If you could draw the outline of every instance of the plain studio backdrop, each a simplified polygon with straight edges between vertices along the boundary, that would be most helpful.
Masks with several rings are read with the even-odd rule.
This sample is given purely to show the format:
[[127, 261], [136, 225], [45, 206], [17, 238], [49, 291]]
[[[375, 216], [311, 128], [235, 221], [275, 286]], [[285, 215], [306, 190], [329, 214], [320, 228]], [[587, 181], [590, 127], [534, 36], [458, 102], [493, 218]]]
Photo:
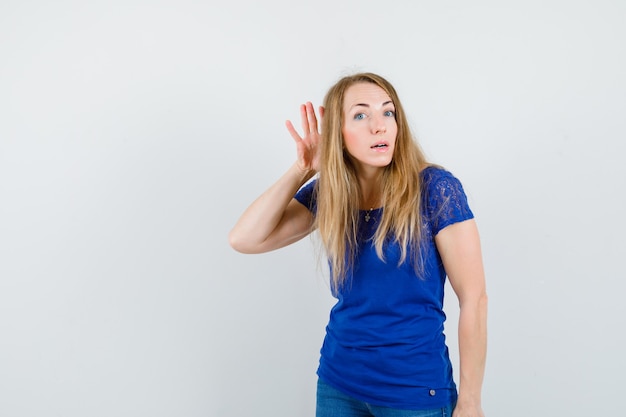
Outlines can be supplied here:
[[[340, 76], [357, 71], [375, 71], [397, 87], [414, 131], [430, 159], [450, 169], [463, 183], [481, 231], [490, 300], [489, 351], [484, 388], [484, 409], [489, 417], [617, 415], [625, 386], [626, 364], [625, 251], [626, 3], [621, 0], [569, 1], [252, 1], [3, 1], [0, 5], [0, 417], [199, 416], [313, 416], [317, 361], [332, 300], [314, 239], [306, 238], [291, 247], [264, 255], [241, 255], [229, 248], [226, 235], [245, 207], [292, 164], [296, 150], [283, 122], [291, 118], [299, 128], [299, 105], [309, 99], [319, 106], [326, 91]], [[454, 294], [448, 291], [446, 332], [458, 378], [456, 328], [458, 309]]]

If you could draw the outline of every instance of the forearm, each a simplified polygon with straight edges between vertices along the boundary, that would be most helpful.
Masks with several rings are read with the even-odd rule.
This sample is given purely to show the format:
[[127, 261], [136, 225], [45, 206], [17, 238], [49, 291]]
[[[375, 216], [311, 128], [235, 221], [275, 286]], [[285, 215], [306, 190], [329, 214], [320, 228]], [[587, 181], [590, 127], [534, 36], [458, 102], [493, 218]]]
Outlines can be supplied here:
[[280, 222], [290, 201], [301, 186], [314, 175], [314, 171], [302, 171], [295, 163], [270, 187], [254, 201], [243, 213], [229, 234], [229, 241], [232, 247], [242, 252], [252, 253], [257, 252], [264, 242], [274, 231]]
[[487, 296], [484, 294], [476, 300], [465, 305], [461, 305], [458, 334], [460, 362], [459, 403], [470, 404], [474, 406], [480, 407], [482, 386], [486, 359], [487, 341]]

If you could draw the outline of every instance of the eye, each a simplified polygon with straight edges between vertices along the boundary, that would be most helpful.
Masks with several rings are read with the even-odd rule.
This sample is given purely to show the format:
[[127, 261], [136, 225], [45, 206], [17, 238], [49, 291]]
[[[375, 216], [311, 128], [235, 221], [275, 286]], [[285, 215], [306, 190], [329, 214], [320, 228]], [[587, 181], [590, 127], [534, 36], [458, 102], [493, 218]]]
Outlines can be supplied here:
[[395, 111], [391, 110], [388, 110], [384, 112], [384, 115], [388, 117], [395, 117]]
[[359, 113], [354, 116], [355, 121], [356, 120], [363, 120], [365, 118], [365, 114], [363, 113]]

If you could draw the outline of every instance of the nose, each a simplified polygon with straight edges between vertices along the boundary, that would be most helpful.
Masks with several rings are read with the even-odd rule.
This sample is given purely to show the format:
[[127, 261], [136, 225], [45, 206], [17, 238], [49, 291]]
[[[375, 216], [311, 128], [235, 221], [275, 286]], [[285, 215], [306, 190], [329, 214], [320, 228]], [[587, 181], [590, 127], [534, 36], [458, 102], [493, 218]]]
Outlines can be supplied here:
[[379, 116], [377, 117], [373, 117], [369, 120], [371, 120], [371, 125], [372, 133], [377, 134], [385, 133], [386, 131], [386, 125], [383, 118]]

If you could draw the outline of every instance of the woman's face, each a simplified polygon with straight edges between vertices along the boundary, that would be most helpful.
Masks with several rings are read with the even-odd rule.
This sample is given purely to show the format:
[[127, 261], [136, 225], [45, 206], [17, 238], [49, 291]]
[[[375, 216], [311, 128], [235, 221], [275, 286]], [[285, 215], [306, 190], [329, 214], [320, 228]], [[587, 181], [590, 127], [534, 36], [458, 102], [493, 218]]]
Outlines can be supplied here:
[[343, 109], [344, 121], [342, 131], [345, 148], [352, 157], [359, 172], [364, 174], [372, 173], [390, 164], [394, 153], [397, 131], [397, 125], [395, 117], [395, 108], [391, 99], [384, 90], [375, 84], [365, 82], [352, 85], [347, 89], [344, 96]]

